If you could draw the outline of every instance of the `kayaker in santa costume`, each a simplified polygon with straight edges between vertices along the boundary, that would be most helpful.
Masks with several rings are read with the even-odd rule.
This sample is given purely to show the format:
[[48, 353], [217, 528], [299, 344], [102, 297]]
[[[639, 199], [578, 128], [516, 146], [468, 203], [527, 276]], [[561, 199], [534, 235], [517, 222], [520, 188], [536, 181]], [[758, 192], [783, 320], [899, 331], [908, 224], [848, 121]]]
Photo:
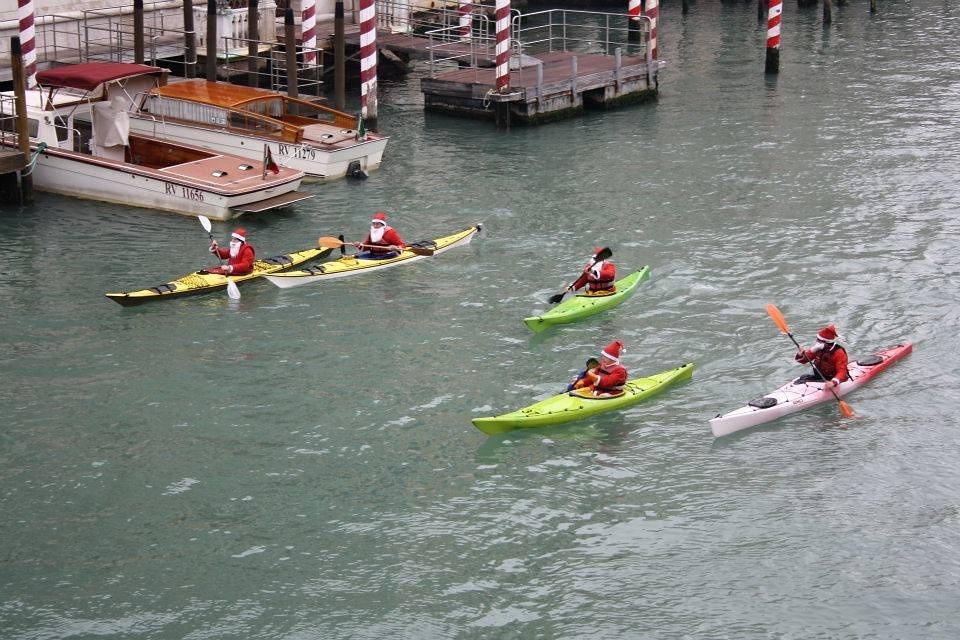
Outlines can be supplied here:
[[570, 285], [569, 290], [575, 291], [587, 286], [587, 294], [606, 295], [616, 292], [616, 287], [614, 283], [616, 279], [616, 265], [608, 259], [596, 259], [603, 249], [600, 247], [596, 247], [590, 260], [584, 268], [583, 273]]
[[817, 382], [826, 381], [825, 388], [833, 388], [849, 378], [847, 366], [849, 359], [844, 348], [838, 344], [839, 337], [835, 325], [829, 324], [818, 332], [814, 346], [809, 349], [801, 349], [795, 356], [796, 361], [803, 364], [810, 363], [815, 367], [813, 371], [798, 378], [798, 382]]
[[232, 233], [228, 249], [220, 248], [216, 240], [211, 241], [210, 252], [216, 255], [221, 259], [228, 259], [228, 264], [206, 269], [208, 273], [239, 276], [248, 274], [252, 272], [255, 259], [255, 251], [252, 245], [247, 242], [247, 234], [244, 228], [237, 228]]
[[359, 258], [370, 259], [385, 259], [395, 257], [405, 248], [405, 243], [396, 230], [387, 224], [387, 215], [383, 212], [376, 212], [372, 219], [369, 233], [363, 243], [355, 243], [356, 249], [365, 249], [355, 255]]
[[620, 363], [620, 357], [623, 350], [623, 342], [616, 340], [606, 346], [601, 353], [598, 366], [587, 371], [583, 377], [574, 383], [574, 389], [591, 389], [596, 396], [605, 394], [618, 395], [623, 391], [623, 385], [627, 382], [628, 372]]

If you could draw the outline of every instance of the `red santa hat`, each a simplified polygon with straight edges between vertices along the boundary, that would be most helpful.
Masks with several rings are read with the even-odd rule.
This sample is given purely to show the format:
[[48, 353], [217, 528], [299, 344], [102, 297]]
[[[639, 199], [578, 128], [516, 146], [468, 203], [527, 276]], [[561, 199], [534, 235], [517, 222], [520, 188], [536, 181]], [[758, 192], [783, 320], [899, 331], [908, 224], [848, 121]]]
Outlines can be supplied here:
[[378, 212], [374, 214], [371, 223], [380, 223], [386, 225], [387, 217], [386, 213], [382, 212]]
[[239, 240], [245, 243], [246, 233], [245, 229], [241, 228], [237, 228], [231, 233], [231, 237]]
[[834, 324], [830, 324], [820, 329], [816, 337], [818, 340], [825, 343], [834, 343], [838, 337], [836, 328]]
[[605, 357], [619, 364], [619, 360], [623, 347], [623, 342], [616, 340], [606, 346], [601, 353], [601, 356]]

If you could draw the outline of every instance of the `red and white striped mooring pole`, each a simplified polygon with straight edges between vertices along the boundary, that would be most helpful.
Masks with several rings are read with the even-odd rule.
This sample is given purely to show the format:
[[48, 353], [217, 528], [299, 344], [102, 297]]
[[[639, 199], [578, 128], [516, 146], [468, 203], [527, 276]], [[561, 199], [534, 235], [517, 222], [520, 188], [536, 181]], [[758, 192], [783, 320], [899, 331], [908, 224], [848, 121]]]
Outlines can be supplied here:
[[376, 11], [375, 0], [360, 0], [360, 70], [361, 92], [361, 114], [369, 129], [377, 130], [377, 54], [376, 31]]
[[654, 61], [658, 59], [657, 33], [659, 9], [658, 8], [658, 0], [647, 0], [645, 14], [650, 21], [650, 31], [648, 43], [648, 49], [650, 52], [650, 59]]
[[316, 46], [317, 42], [316, 35], [316, 4], [315, 0], [303, 0], [301, 6], [301, 42], [304, 49], [303, 62], [305, 66], [315, 64], [316, 60]]
[[19, 33], [20, 38], [24, 72], [24, 76], [26, 80], [26, 89], [37, 87], [36, 77], [37, 65], [34, 17], [34, 7], [33, 0], [18, 0], [18, 9]]
[[782, 0], [769, 0], [768, 14], [766, 56], [765, 63], [765, 72], [773, 74], [778, 73], [779, 69], [780, 35], [780, 28], [782, 8]]
[[496, 45], [495, 52], [496, 56], [495, 89], [500, 92], [504, 92], [509, 89], [509, 64], [511, 48], [510, 28], [511, 6], [510, 0], [496, 0], [495, 8], [496, 32]]
[[471, 0], [459, 0], [458, 8], [459, 14], [460, 40], [464, 42], [469, 42], [472, 37], [472, 13], [473, 5]]

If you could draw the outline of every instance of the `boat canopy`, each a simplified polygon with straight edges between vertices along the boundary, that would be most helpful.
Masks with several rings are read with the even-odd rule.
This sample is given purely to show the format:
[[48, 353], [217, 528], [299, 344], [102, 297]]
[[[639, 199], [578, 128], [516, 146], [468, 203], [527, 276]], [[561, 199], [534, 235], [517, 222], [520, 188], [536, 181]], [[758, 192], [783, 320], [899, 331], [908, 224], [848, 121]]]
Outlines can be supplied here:
[[238, 108], [250, 102], [260, 100], [283, 100], [285, 96], [276, 92], [264, 89], [235, 85], [223, 82], [210, 82], [201, 79], [178, 82], [152, 89], [150, 94], [227, 108]]
[[168, 71], [163, 68], [131, 63], [94, 62], [60, 66], [42, 71], [37, 74], [37, 81], [40, 86], [51, 88], [71, 88], [86, 91], [92, 91], [104, 83], [142, 75], [162, 75]]

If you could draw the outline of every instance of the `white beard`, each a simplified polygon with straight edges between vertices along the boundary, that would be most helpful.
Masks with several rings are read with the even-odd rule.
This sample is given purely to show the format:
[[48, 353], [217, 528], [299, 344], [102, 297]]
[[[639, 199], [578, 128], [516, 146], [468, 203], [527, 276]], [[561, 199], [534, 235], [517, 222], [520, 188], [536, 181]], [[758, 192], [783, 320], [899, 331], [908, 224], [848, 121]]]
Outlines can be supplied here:
[[236, 258], [239, 253], [242, 243], [238, 242], [231, 242], [230, 245], [229, 254], [231, 258]]
[[388, 227], [379, 227], [371, 225], [370, 232], [370, 238], [373, 243], [377, 243], [381, 241]]

